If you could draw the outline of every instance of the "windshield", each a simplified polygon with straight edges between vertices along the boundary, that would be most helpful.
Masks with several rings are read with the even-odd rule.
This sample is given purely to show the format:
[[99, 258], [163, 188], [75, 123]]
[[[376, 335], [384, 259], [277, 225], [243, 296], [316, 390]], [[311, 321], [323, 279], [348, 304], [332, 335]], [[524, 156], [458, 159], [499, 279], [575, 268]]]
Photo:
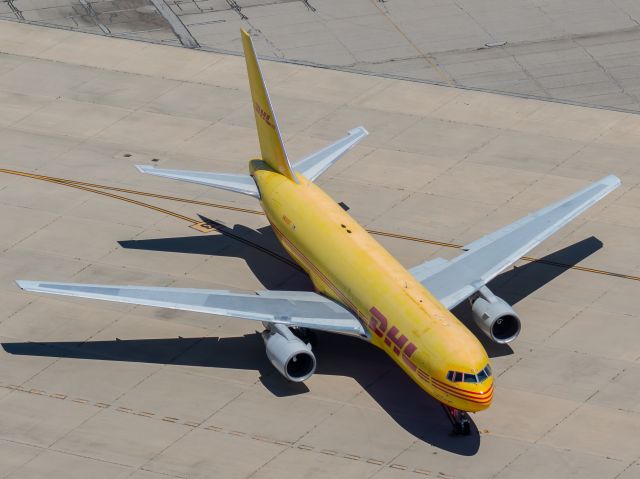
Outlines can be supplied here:
[[488, 363], [478, 374], [458, 372], [459, 371], [449, 371], [447, 374], [447, 379], [452, 382], [479, 383], [483, 382], [492, 375], [492, 371], [490, 366]]

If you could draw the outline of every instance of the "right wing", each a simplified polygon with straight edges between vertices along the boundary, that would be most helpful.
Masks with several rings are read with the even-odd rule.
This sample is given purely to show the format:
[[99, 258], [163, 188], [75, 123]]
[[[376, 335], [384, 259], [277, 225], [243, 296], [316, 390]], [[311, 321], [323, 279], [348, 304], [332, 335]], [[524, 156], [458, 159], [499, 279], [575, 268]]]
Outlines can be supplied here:
[[590, 185], [584, 189], [560, 201], [528, 215], [503, 228], [481, 238], [463, 247], [463, 253], [451, 260], [437, 258], [414, 267], [410, 271], [445, 307], [451, 309], [476, 292], [501, 272], [543, 241], [575, 218], [620, 185], [620, 180], [615, 175], [610, 175]]
[[22, 289], [28, 291], [87, 298], [197, 312], [233, 317], [270, 323], [277, 323], [292, 327], [299, 327], [330, 332], [367, 337], [367, 333], [357, 318], [345, 308], [323, 296], [312, 292], [278, 291], [260, 291], [253, 293], [233, 293], [229, 291], [162, 287], [128, 286], [43, 282], [19, 280], [17, 284]]
[[359, 141], [368, 135], [368, 131], [364, 127], [360, 126], [349, 131], [347, 135], [334, 143], [308, 156], [297, 162], [294, 166], [294, 170], [302, 174], [311, 181], [315, 181], [319, 176], [338, 160]]

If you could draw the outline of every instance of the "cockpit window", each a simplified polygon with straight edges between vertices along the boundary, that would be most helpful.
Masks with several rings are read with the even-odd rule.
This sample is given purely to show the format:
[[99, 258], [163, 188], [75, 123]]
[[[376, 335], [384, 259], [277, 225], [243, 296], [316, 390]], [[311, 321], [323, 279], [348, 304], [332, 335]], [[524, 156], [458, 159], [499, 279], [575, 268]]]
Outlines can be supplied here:
[[475, 374], [465, 373], [464, 374], [464, 382], [469, 383], [477, 383], [478, 381], [478, 380]]
[[449, 371], [446, 376], [449, 381], [454, 382], [479, 383], [483, 382], [492, 375], [492, 371], [490, 366], [488, 363], [477, 375], [470, 373], [465, 373], [454, 371]]

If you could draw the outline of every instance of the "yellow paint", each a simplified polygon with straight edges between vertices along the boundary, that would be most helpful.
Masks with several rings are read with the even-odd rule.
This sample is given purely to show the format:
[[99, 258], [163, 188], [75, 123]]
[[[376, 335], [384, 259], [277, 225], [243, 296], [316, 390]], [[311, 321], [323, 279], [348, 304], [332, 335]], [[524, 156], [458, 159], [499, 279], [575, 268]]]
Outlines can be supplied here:
[[[300, 184], [293, 183], [259, 160], [250, 162], [251, 171], [261, 191], [261, 204], [278, 237], [287, 251], [310, 276], [318, 292], [329, 296], [357, 314], [371, 332], [371, 342], [385, 351], [424, 390], [445, 404], [467, 411], [478, 411], [489, 406], [492, 393], [493, 377], [480, 384], [448, 382], [446, 375], [449, 370], [477, 373], [488, 364], [487, 354], [477, 338], [453, 315], [442, 305], [389, 253], [347, 213], [316, 185], [298, 173]], [[387, 333], [393, 326], [417, 348], [410, 359], [425, 376], [411, 369], [393, 349], [374, 333], [369, 325], [373, 306], [388, 319]], [[447, 393], [436, 386], [436, 380], [463, 391]], [[471, 393], [486, 402], [479, 403], [456, 397]]]
[[212, 232], [214, 228], [209, 224], [205, 222], [198, 222], [191, 225], [189, 226], [192, 228], [202, 233], [208, 233]]
[[[297, 182], [272, 163], [272, 157], [250, 161], [250, 170], [260, 190], [262, 207], [276, 234], [286, 250], [310, 276], [317, 291], [339, 302], [357, 315], [370, 333], [371, 342], [386, 352], [421, 388], [444, 404], [466, 411], [477, 411], [488, 408], [493, 392], [493, 376], [481, 383], [451, 383], [446, 377], [448, 370], [477, 373], [488, 364], [488, 356], [477, 338], [431, 294], [386, 250], [346, 212], [316, 185], [298, 173]], [[256, 77], [257, 65], [254, 57], [247, 61], [255, 101], [254, 80], [259, 79], [263, 99], [268, 97], [261, 77]], [[385, 317], [387, 323], [381, 338], [376, 334], [375, 310]], [[243, 32], [246, 55], [253, 54], [250, 38]], [[256, 116], [259, 135], [265, 131], [262, 119]], [[391, 336], [402, 347], [394, 352], [394, 342], [384, 343]]]
[[249, 35], [245, 30], [241, 29], [241, 34], [247, 69], [257, 130], [261, 152], [261, 158], [274, 169], [291, 180], [296, 181], [295, 176], [289, 164], [275, 117], [256, 57], [252, 42]]

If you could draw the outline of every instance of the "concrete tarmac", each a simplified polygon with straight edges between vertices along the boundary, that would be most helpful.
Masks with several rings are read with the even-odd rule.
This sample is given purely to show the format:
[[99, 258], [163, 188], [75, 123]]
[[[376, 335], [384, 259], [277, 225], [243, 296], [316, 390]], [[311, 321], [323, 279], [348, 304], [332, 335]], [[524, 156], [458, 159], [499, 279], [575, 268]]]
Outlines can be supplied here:
[[[14, 279], [185, 286], [239, 290], [309, 288], [308, 280], [288, 263], [252, 198], [138, 174], [134, 164], [226, 172], [246, 172], [247, 160], [258, 153], [243, 58], [5, 22], [0, 29], [0, 451], [0, 477], [129, 478], [193, 477], [250, 478], [292, 477], [407, 478], [634, 478], [640, 476], [640, 254], [640, 167], [640, 117], [636, 115], [271, 62], [262, 64], [291, 158], [297, 159], [362, 124], [371, 135], [321, 178], [320, 184], [368, 229], [390, 234], [375, 236], [408, 267], [435, 256], [454, 257], [459, 250], [442, 244], [465, 244], [607, 174], [620, 175], [624, 185], [530, 254], [565, 266], [522, 261], [490, 285], [496, 293], [513, 303], [524, 321], [521, 337], [508, 348], [487, 344], [497, 378], [494, 405], [487, 411], [473, 415], [474, 434], [466, 438], [449, 436], [450, 426], [440, 408], [378, 350], [357, 339], [321, 334], [317, 343], [318, 372], [304, 385], [289, 385], [269, 364], [254, 322], [85, 300], [27, 294], [16, 288]], [[202, 232], [200, 215], [222, 224], [217, 232]], [[455, 312], [469, 322], [465, 307]]]
[[0, 18], [98, 34], [202, 49], [225, 53], [243, 51], [237, 33], [240, 26], [251, 33], [259, 55], [282, 61], [324, 66], [328, 68], [516, 95], [555, 99], [562, 102], [635, 112], [640, 111], [640, 4], [637, 0], [547, 0], [543, 2], [526, 0], [406, 0], [400, 1], [366, 0], [171, 0], [6, 0], [0, 3]]

